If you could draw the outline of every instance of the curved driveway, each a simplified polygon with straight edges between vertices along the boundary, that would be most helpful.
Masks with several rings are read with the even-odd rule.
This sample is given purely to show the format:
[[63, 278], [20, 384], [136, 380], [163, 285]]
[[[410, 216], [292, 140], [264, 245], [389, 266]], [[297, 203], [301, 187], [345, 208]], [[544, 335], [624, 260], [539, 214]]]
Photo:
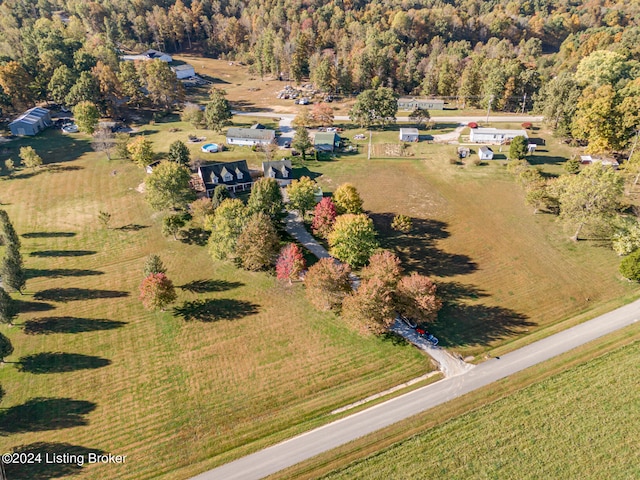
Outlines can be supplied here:
[[640, 315], [640, 299], [633, 303], [504, 355], [499, 359], [491, 359], [461, 375], [448, 378], [398, 397], [298, 436], [199, 475], [193, 480], [257, 480], [329, 450], [446, 402], [549, 359], [636, 322]]

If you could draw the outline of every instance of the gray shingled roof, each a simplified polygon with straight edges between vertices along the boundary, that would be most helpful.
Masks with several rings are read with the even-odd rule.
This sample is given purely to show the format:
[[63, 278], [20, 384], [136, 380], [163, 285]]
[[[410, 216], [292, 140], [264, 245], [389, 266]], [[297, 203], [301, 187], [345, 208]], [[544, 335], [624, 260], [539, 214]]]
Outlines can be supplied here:
[[229, 128], [226, 135], [227, 138], [237, 138], [251, 140], [265, 140], [272, 141], [275, 137], [275, 131], [267, 129], [261, 129], [239, 128], [233, 127], [235, 128]]

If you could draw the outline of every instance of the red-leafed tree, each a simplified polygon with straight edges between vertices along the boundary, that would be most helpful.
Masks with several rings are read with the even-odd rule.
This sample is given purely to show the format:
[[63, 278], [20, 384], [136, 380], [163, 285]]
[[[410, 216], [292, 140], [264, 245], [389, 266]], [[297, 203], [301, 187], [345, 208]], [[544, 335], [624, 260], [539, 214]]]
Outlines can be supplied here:
[[352, 291], [351, 285], [349, 280], [350, 268], [348, 265], [340, 263], [332, 258], [324, 258], [310, 267], [305, 277], [306, 295], [310, 302], [319, 310], [324, 310], [339, 309], [345, 296]]
[[278, 280], [288, 280], [289, 284], [291, 284], [292, 280], [297, 279], [302, 271], [305, 269], [306, 265], [301, 249], [297, 244], [291, 243], [282, 248], [276, 262], [276, 272]]
[[174, 286], [171, 280], [163, 273], [157, 273], [148, 275], [143, 281], [140, 286], [140, 299], [146, 309], [151, 310], [162, 309], [177, 299]]
[[314, 212], [314, 217], [312, 223], [312, 229], [314, 234], [326, 239], [333, 228], [337, 214], [335, 203], [328, 197], [324, 197], [316, 206]]
[[396, 303], [399, 311], [410, 317], [424, 321], [433, 321], [442, 306], [440, 299], [436, 296], [437, 288], [435, 283], [427, 277], [414, 272], [409, 276], [404, 277], [398, 282], [396, 294]]

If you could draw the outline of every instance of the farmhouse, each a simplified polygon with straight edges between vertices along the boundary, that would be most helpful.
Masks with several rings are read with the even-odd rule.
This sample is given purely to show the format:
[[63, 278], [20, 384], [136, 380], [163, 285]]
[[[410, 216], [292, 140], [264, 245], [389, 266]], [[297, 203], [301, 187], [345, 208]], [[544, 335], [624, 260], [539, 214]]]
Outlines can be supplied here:
[[189, 64], [183, 64], [179, 65], [170, 67], [172, 71], [176, 74], [177, 78], [180, 80], [196, 76], [195, 75], [195, 70], [193, 66]]
[[39, 107], [35, 107], [28, 110], [15, 120], [8, 125], [13, 135], [35, 135], [52, 125], [52, 123], [49, 110]]
[[399, 137], [400, 141], [407, 142], [417, 142], [419, 139], [419, 133], [418, 129], [414, 128], [400, 128]]
[[419, 108], [429, 110], [443, 110], [445, 104], [444, 100], [409, 97], [401, 97], [397, 99], [398, 109], [401, 110], [410, 111]]
[[488, 147], [484, 146], [483, 146], [478, 149], [478, 155], [481, 161], [482, 160], [492, 160], [494, 155], [494, 153], [492, 149]]
[[157, 59], [168, 63], [172, 61], [172, 57], [168, 54], [152, 49], [147, 50], [147, 51], [140, 54], [128, 55], [123, 55], [119, 58], [124, 61], [145, 61]]
[[282, 187], [290, 184], [292, 180], [292, 171], [291, 160], [282, 160], [278, 161], [262, 162], [262, 169], [265, 177], [276, 179], [277, 183]]
[[481, 143], [502, 143], [511, 140], [517, 136], [522, 136], [528, 139], [528, 136], [525, 130], [501, 130], [494, 128], [470, 128], [470, 142]]
[[198, 167], [198, 174], [204, 185], [208, 197], [210, 197], [214, 190], [219, 185], [225, 185], [228, 190], [232, 192], [250, 190], [253, 182], [245, 159], [238, 161], [223, 163], [219, 163]]
[[275, 131], [268, 129], [235, 128], [229, 128], [226, 135], [226, 143], [233, 145], [264, 145], [275, 142]]
[[581, 155], [580, 158], [581, 164], [587, 165], [596, 163], [600, 163], [604, 166], [609, 166], [615, 169], [619, 168], [619, 162], [613, 158], [609, 157], [594, 156], [588, 155]]
[[340, 138], [338, 134], [334, 132], [317, 132], [314, 138], [314, 147], [316, 151], [327, 152], [332, 152], [340, 146]]

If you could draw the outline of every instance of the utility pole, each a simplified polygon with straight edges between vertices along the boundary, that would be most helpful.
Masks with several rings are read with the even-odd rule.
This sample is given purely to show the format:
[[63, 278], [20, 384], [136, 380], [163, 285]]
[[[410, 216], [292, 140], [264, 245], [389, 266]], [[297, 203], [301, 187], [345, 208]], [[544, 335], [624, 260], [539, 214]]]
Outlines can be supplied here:
[[490, 113], [491, 105], [494, 99], [494, 95], [491, 95], [489, 99], [488, 106], [486, 121], [487, 124], [489, 121], [489, 117]]
[[526, 91], [524, 94], [522, 106], [522, 113], [524, 116], [525, 110], [527, 94]]
[[372, 140], [372, 133], [370, 129], [369, 133], [369, 137], [368, 152], [368, 160], [372, 159], [371, 158]]

